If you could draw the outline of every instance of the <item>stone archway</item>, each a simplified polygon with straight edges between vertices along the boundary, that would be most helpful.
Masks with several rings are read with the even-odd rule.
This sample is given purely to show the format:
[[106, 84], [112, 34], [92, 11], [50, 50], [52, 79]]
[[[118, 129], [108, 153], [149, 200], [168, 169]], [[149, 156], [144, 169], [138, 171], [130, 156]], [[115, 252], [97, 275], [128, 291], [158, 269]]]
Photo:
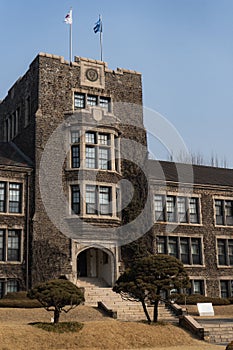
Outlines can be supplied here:
[[112, 286], [114, 282], [115, 260], [112, 252], [107, 249], [103, 248], [89, 247], [82, 250], [77, 256], [77, 278], [87, 278], [100, 279], [104, 281], [107, 285]]

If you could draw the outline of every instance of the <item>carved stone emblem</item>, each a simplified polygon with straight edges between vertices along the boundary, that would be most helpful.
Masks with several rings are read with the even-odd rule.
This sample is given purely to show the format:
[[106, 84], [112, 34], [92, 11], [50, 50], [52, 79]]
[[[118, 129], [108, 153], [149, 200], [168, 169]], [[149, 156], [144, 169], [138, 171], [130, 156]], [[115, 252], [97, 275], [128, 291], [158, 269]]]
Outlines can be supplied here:
[[93, 82], [97, 81], [98, 77], [98, 73], [97, 70], [93, 69], [94, 68], [90, 68], [86, 70], [86, 76], [89, 81]]

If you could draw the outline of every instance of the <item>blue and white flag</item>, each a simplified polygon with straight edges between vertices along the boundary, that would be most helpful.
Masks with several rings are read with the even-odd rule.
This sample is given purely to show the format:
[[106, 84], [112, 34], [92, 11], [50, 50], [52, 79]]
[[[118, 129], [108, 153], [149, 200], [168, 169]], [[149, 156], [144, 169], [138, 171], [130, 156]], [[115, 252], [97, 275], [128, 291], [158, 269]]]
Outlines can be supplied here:
[[100, 17], [99, 19], [95, 24], [94, 29], [93, 27], [94, 33], [102, 32], [102, 21]]

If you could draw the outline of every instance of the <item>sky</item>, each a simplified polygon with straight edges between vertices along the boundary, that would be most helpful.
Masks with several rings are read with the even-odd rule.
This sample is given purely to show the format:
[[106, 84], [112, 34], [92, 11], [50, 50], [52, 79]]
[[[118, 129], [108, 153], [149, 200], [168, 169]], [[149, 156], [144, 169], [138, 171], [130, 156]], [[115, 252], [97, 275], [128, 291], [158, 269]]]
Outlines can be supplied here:
[[[95, 59], [100, 59], [99, 40], [98, 34], [94, 34], [93, 27], [100, 13], [103, 18], [103, 60], [107, 62], [110, 69], [123, 68], [135, 70], [142, 73], [143, 81], [143, 98], [144, 106], [157, 112], [167, 119], [183, 140], [188, 150], [193, 154], [200, 155], [208, 163], [213, 155], [218, 158], [219, 165], [226, 163], [228, 167], [233, 167], [233, 42], [233, 0], [119, 0], [115, 1], [103, 0], [94, 1], [68, 0], [0, 0], [1, 19], [0, 24], [0, 99], [4, 98], [15, 81], [26, 72], [31, 62], [40, 51], [63, 56], [68, 60], [69, 56], [69, 26], [63, 21], [71, 6], [73, 10], [73, 55]], [[167, 158], [166, 153], [149, 134], [149, 146], [156, 158]]]

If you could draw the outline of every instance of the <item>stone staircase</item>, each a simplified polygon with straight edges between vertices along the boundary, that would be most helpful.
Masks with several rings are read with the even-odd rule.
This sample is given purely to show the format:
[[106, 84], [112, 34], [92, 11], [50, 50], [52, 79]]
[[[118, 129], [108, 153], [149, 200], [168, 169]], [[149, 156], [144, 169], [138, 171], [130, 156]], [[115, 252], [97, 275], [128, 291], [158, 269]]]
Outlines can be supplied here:
[[212, 320], [197, 319], [198, 323], [204, 328], [204, 339], [209, 342], [211, 343], [222, 344], [227, 344], [233, 340], [233, 320], [231, 319], [210, 319]]
[[[85, 297], [85, 305], [96, 307], [98, 306], [98, 302], [101, 302], [103, 306], [113, 314], [118, 320], [132, 321], [147, 320], [143, 310], [141, 303], [122, 299], [120, 295], [112, 291], [112, 288], [107, 286], [103, 280], [90, 278], [80, 278], [77, 283], [78, 287], [83, 287], [85, 291], [84, 295]], [[178, 324], [178, 318], [172, 314], [172, 313], [164, 304], [160, 304], [158, 312], [158, 319], [161, 320]], [[153, 319], [153, 307], [148, 307], [149, 314]]]

